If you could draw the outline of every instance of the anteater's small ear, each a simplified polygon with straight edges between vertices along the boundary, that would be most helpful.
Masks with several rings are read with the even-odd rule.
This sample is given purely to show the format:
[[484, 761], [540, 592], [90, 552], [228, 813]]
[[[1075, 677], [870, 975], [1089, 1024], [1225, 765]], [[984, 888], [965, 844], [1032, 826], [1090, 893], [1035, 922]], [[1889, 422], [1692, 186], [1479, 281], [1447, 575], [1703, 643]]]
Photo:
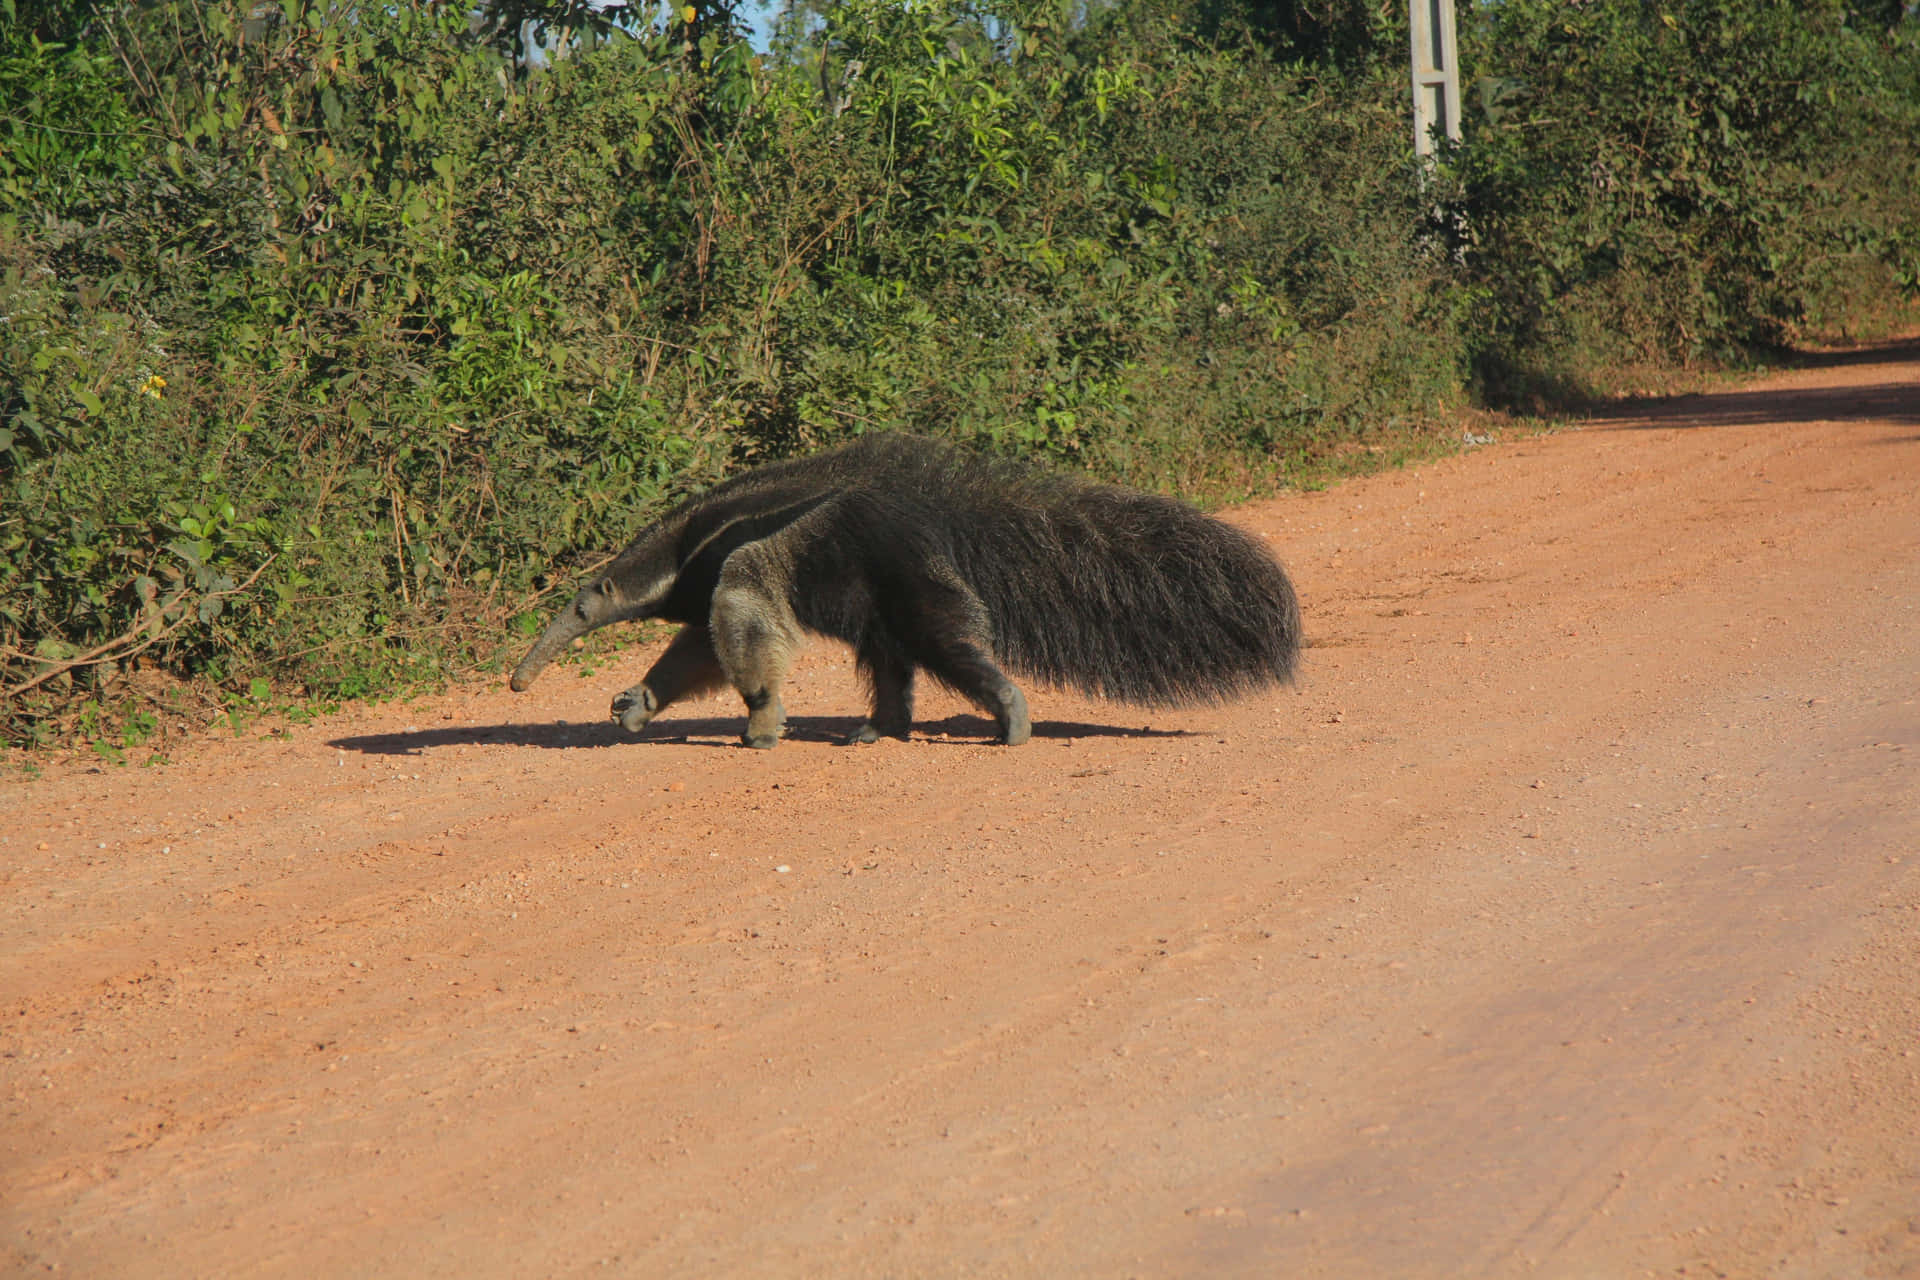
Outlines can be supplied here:
[[614, 589], [612, 581], [610, 577], [604, 577], [595, 584], [596, 590], [602, 595], [611, 598], [614, 593]]

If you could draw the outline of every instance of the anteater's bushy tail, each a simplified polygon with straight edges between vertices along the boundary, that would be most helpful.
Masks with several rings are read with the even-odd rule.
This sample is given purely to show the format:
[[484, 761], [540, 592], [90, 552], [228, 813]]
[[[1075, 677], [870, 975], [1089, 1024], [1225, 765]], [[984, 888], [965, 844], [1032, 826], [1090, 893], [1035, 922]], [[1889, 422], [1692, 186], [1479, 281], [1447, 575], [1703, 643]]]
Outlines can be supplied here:
[[1302, 628], [1293, 585], [1271, 555], [1250, 536], [1174, 501], [1116, 489], [1064, 485], [1042, 509], [1015, 510], [1004, 534], [1037, 554], [1032, 557], [985, 556], [968, 570], [997, 624], [996, 647], [1006, 665], [1050, 683], [1075, 687], [1088, 693], [1153, 706], [1223, 700], [1293, 676]]
[[1302, 635], [1296, 591], [1280, 565], [1255, 538], [1179, 502], [978, 457], [927, 441], [895, 437], [863, 445], [892, 456], [872, 462], [889, 491], [875, 495], [858, 532], [878, 561], [950, 563], [985, 605], [993, 623], [995, 654], [1006, 667], [1045, 682], [1137, 704], [1164, 706], [1221, 700], [1292, 678]]

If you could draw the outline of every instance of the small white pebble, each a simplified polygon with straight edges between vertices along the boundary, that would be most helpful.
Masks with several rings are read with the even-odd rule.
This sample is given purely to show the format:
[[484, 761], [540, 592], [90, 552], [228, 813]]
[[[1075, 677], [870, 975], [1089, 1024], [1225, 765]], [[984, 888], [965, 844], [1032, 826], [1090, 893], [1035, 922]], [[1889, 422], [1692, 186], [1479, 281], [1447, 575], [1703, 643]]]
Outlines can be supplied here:
[[782, 864], [776, 867], [776, 872], [783, 874], [787, 873], [791, 871], [791, 866]]
[[161, 851], [163, 854], [167, 854], [171, 852], [171, 845], [163, 845]]

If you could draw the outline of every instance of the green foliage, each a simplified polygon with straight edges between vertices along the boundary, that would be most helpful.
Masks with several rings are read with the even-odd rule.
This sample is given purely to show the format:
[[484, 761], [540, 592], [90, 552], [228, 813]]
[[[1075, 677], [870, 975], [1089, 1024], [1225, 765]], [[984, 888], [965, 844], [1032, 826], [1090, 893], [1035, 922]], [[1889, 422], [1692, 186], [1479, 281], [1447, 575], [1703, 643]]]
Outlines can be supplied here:
[[1277, 57], [1290, 61], [1324, 62], [1349, 71], [1384, 61], [1404, 60], [1408, 9], [1401, 3], [1380, 4], [1377, 0], [1203, 0], [1186, 11], [1195, 35], [1208, 43], [1245, 44], [1268, 49]]
[[1480, 388], [1497, 397], [1574, 383], [1608, 361], [1734, 354], [1920, 281], [1917, 147], [1914, 25], [1832, 3], [1601, 0], [1463, 7], [1475, 86], [1467, 141], [1428, 176], [1409, 157], [1402, 8], [1334, 0], [1289, 5], [825, 0], [790, 9], [776, 56], [755, 55], [725, 0], [659, 7], [544, 3], [337, 5], [327, 0], [53, 4], [0, 29], [0, 712], [9, 742], [93, 741], [111, 756], [210, 710], [239, 726], [279, 706], [362, 696], [492, 661], [539, 626], [539, 602], [669, 503], [737, 467], [886, 427], [941, 433], [1155, 487], [1219, 495], [1310, 475]]
[[1569, 365], [1712, 358], [1784, 342], [1841, 274], [1902, 256], [1920, 218], [1920, 101], [1913, 93], [1913, 54], [1879, 26], [1862, 30], [1841, 0], [1791, 5], [1753, 0], [1676, 0], [1666, 5], [1513, 0], [1483, 9], [1462, 43], [1477, 81], [1467, 143], [1456, 156], [1467, 259], [1483, 293], [1481, 370], [1496, 389]]
[[57, 208], [77, 213], [95, 205], [108, 184], [130, 176], [141, 150], [132, 136], [138, 123], [121, 91], [119, 75], [106, 52], [55, 42], [43, 42], [30, 28], [10, 22], [0, 24], [0, 173], [0, 217], [17, 217], [17, 209], [35, 206]]

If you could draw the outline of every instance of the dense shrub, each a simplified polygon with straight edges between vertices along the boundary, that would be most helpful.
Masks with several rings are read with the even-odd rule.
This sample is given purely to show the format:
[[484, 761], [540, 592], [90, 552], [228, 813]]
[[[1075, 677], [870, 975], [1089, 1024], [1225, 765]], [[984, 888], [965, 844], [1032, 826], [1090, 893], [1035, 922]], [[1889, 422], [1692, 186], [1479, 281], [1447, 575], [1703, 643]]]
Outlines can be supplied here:
[[1920, 95], [1916, 95], [1913, 23], [1890, 38], [1885, 4], [1864, 14], [1840, 0], [1788, 4], [1765, 0], [1683, 0], [1662, 4], [1510, 0], [1481, 8], [1463, 38], [1473, 92], [1469, 137], [1454, 159], [1466, 263], [1484, 292], [1476, 315], [1478, 368], [1495, 394], [1578, 377], [1611, 365], [1719, 358], [1783, 343], [1866, 278], [1913, 280], [1920, 202]]
[[578, 1], [481, 7], [170, 2], [50, 6], [0, 28], [0, 685], [7, 738], [23, 744], [147, 717], [158, 671], [179, 691], [350, 696], [487, 659], [533, 603], [674, 498], [738, 466], [888, 426], [940, 433], [1156, 487], [1211, 493], [1274, 481], [1465, 394], [1521, 394], [1624, 358], [1721, 356], [1782, 339], [1914, 274], [1920, 240], [1914, 138], [1913, 23], [1766, 3], [1511, 0], [1478, 9], [1463, 38], [1477, 83], [1465, 143], [1427, 175], [1408, 156], [1402, 6], [1361, 3], [1045, 6], [843, 0], [792, 8], [774, 55], [755, 55], [721, 3], [697, 3], [650, 27]]

